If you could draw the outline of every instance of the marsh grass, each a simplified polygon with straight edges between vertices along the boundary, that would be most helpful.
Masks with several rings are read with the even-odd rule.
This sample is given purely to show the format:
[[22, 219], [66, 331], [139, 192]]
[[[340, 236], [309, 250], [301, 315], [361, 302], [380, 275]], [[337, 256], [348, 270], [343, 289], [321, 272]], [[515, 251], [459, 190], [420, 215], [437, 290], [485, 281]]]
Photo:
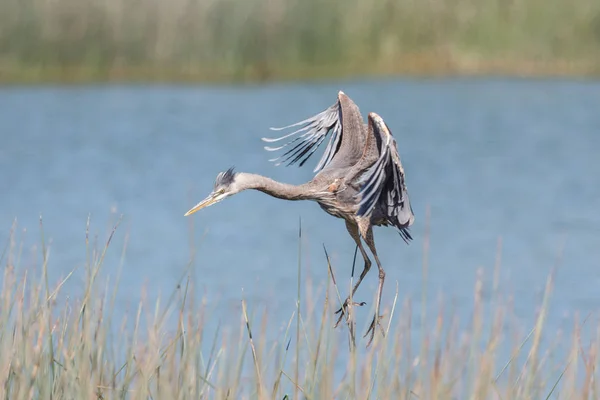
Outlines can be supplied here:
[[[556, 335], [544, 329], [553, 277], [548, 278], [543, 299], [533, 326], [515, 325], [511, 307], [498, 290], [497, 279], [500, 257], [496, 263], [490, 301], [484, 301], [484, 278], [480, 275], [474, 288], [471, 318], [463, 322], [441, 302], [434, 324], [429, 327], [423, 307], [418, 338], [412, 337], [416, 319], [410, 299], [400, 300], [396, 283], [396, 296], [386, 311], [386, 336], [376, 335], [373, 345], [367, 349], [358, 334], [356, 346], [349, 346], [351, 337], [344, 323], [335, 331], [333, 310], [338, 309], [345, 291], [328, 258], [323, 268], [329, 272], [326, 283], [313, 286], [309, 276], [300, 275], [303, 263], [298, 259], [298, 273], [306, 289], [306, 294], [298, 288], [296, 309], [284, 321], [273, 321], [267, 311], [260, 311], [240, 294], [240, 313], [211, 333], [205, 329], [210, 315], [204, 301], [196, 299], [191, 274], [184, 274], [178, 287], [166, 301], [157, 300], [153, 305], [141, 300], [131, 322], [115, 320], [117, 281], [107, 283], [100, 280], [102, 266], [115, 230], [111, 232], [104, 246], [96, 246], [89, 240], [89, 221], [86, 236], [88, 258], [83, 271], [75, 270], [52, 287], [46, 277], [52, 261], [43, 234], [41, 240], [41, 269], [19, 267], [24, 245], [16, 243], [14, 233], [1, 256], [4, 272], [0, 297], [0, 397], [14, 399], [297, 399], [547, 399], [581, 399], [598, 398], [596, 374], [599, 337], [587, 343], [581, 339], [582, 329], [600, 330], [583, 322], [575, 321], [568, 351], [564, 358], [555, 354], [544, 339]], [[86, 280], [80, 297], [72, 298], [63, 292], [65, 282], [84, 271]], [[423, 251], [429, 251], [426, 240]]]
[[56, 81], [155, 80], [236, 81], [305, 78], [325, 78], [372, 74], [382, 75], [404, 73], [410, 74], [503, 73], [526, 75], [570, 74], [600, 74], [600, 2], [593, 0], [455, 0], [442, 1], [384, 0], [361, 1], [355, 0], [182, 0], [0, 0], [0, 81]]

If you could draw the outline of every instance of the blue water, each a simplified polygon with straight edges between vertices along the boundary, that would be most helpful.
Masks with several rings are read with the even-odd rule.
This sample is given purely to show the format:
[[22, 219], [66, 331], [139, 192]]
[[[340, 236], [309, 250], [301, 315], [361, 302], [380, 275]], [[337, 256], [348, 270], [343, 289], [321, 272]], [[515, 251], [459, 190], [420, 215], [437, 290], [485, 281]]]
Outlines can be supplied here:
[[[415, 240], [407, 247], [392, 228], [376, 228], [375, 235], [378, 252], [387, 273], [383, 307], [389, 307], [398, 281], [400, 299], [411, 297], [417, 311], [422, 294], [423, 247], [427, 207], [431, 210], [427, 294], [429, 306], [435, 311], [439, 292], [454, 302], [465, 319], [472, 313], [473, 289], [478, 268], [491, 281], [498, 240], [502, 240], [501, 290], [514, 296], [515, 311], [526, 327], [532, 325], [548, 274], [559, 259], [548, 324], [550, 331], [568, 328], [575, 313], [595, 313], [600, 305], [600, 177], [600, 82], [574, 81], [479, 79], [453, 79], [445, 80], [398, 80], [230, 87], [182, 86], [152, 86], [16, 87], [0, 89], [0, 244], [4, 246], [15, 218], [18, 222], [18, 239], [24, 243], [22, 266], [36, 264], [30, 250], [39, 243], [39, 215], [43, 216], [45, 237], [51, 241], [50, 277], [54, 282], [85, 261], [85, 223], [91, 215], [91, 229], [102, 245], [118, 215], [124, 215], [102, 269], [102, 277], [116, 276], [126, 242], [118, 300], [120, 311], [135, 308], [144, 285], [150, 299], [172, 293], [195, 251], [192, 268], [199, 296], [205, 296], [208, 308], [233, 311], [230, 321], [237, 324], [242, 290], [253, 306], [266, 306], [276, 324], [285, 323], [295, 308], [298, 252], [298, 224], [302, 219], [303, 273], [319, 285], [328, 277], [321, 245], [326, 244], [345, 296], [355, 247], [342, 221], [326, 214], [313, 202], [285, 202], [257, 192], [245, 192], [184, 219], [183, 214], [211, 191], [215, 176], [234, 164], [238, 170], [268, 175], [274, 179], [297, 184], [309, 180], [318, 156], [304, 167], [274, 167], [259, 138], [273, 134], [267, 128], [289, 124], [321, 111], [333, 102], [340, 88], [356, 101], [364, 115], [374, 110], [386, 120], [397, 141], [416, 218], [412, 233]], [[378, 276], [371, 272], [357, 294], [358, 300], [371, 302]], [[85, 275], [81, 269], [63, 290], [68, 294], [78, 292]], [[366, 309], [359, 314], [359, 327], [366, 326], [370, 317]], [[490, 296], [487, 284], [484, 298]]]

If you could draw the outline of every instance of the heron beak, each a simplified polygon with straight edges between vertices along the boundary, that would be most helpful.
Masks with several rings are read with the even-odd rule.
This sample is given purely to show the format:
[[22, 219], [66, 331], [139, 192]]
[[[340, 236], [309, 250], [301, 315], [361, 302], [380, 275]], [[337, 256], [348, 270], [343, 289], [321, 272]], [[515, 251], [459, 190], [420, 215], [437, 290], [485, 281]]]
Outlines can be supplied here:
[[203, 208], [207, 207], [220, 201], [226, 197], [227, 197], [227, 194], [223, 193], [211, 193], [209, 196], [200, 202], [188, 211], [184, 216], [188, 216], [198, 211]]

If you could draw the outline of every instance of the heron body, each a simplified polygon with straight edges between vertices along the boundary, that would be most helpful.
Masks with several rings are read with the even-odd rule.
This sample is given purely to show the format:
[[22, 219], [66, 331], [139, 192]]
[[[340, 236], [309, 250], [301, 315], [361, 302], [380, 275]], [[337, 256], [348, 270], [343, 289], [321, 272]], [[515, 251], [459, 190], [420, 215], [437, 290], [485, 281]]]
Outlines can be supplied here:
[[263, 138], [264, 142], [274, 143], [289, 139], [278, 147], [264, 147], [269, 151], [283, 151], [280, 156], [271, 160], [278, 165], [282, 164], [302, 166], [329, 136], [329, 141], [321, 158], [314, 170], [316, 174], [310, 181], [300, 185], [281, 183], [260, 175], [236, 172], [231, 168], [217, 176], [212, 193], [187, 212], [186, 216], [244, 190], [258, 190], [277, 198], [288, 200], [315, 200], [324, 211], [331, 215], [345, 220], [347, 230], [359, 249], [364, 260], [364, 268], [350, 295], [338, 312], [340, 316], [336, 325], [340, 322], [350, 304], [350, 300], [369, 270], [372, 264], [363, 246], [363, 241], [367, 244], [379, 268], [379, 281], [375, 314], [373, 321], [367, 333], [371, 332], [370, 343], [373, 338], [375, 327], [379, 325], [379, 314], [382, 290], [385, 278], [385, 272], [378, 258], [372, 231], [372, 226], [390, 226], [396, 228], [403, 240], [408, 243], [412, 239], [408, 227], [414, 223], [414, 217], [405, 181], [405, 173], [398, 154], [396, 142], [389, 128], [378, 114], [371, 112], [365, 125], [358, 107], [347, 95], [340, 91], [334, 104], [325, 110], [310, 118], [282, 128], [271, 128], [275, 130], [297, 129], [279, 138]]

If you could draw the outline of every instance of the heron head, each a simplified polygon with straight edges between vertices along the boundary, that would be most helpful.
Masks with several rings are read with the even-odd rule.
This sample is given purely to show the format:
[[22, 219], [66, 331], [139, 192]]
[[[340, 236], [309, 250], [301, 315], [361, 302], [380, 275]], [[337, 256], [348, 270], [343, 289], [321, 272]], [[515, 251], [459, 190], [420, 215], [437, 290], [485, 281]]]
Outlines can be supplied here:
[[237, 193], [235, 182], [236, 174], [233, 167], [225, 171], [218, 174], [215, 180], [214, 188], [210, 195], [196, 205], [185, 214], [186, 217], [205, 207], [215, 204], [232, 195]]

